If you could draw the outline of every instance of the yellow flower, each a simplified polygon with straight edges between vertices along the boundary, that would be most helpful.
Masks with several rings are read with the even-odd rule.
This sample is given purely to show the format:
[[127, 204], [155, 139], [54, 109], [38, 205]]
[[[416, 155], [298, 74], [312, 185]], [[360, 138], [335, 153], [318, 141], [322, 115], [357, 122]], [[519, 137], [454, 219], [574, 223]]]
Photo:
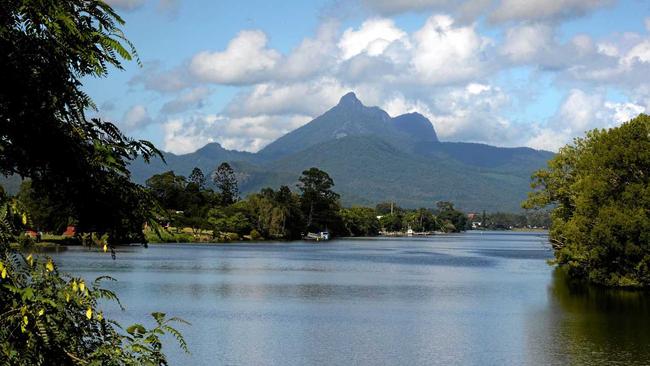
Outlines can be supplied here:
[[4, 279], [7, 277], [7, 272], [6, 268], [3, 268], [1, 272], [1, 276], [3, 280]]
[[23, 322], [25, 326], [28, 325], [29, 321], [27, 316], [24, 316], [23, 318]]
[[44, 313], [44, 309], [40, 309], [38, 313], [39, 316], [42, 316]]
[[46, 269], [51, 272], [54, 270], [54, 265], [51, 259], [49, 260], [48, 261], [46, 265]]
[[31, 255], [30, 253], [26, 259], [29, 265], [31, 266], [33, 264], [33, 260], [32, 253]]
[[65, 295], [66, 299], [66, 302], [69, 302], [70, 300], [70, 296], [67, 292]]
[[85, 284], [82, 280], [79, 284], [79, 287], [82, 292], [86, 291], [85, 290]]
[[86, 312], [86, 316], [89, 321], [92, 317], [92, 309], [89, 307]]
[[74, 292], [77, 292], [78, 290], [77, 282], [75, 281], [73, 281], [72, 284], [72, 288]]
[[97, 315], [97, 319], [100, 321], [104, 320], [103, 319], [103, 317], [102, 313], [98, 313]]
[[107, 248], [107, 244], [104, 244], [103, 249], [104, 252], [107, 252], [108, 246]]
[[27, 216], [24, 212], [22, 215], [22, 224], [25, 225], [27, 224]]

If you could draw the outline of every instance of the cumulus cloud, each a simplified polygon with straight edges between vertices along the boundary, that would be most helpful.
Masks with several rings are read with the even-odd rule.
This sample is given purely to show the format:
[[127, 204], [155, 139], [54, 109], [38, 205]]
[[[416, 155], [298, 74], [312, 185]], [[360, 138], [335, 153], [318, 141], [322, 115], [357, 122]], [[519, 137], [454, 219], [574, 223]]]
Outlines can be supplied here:
[[127, 131], [131, 131], [139, 129], [153, 122], [147, 111], [146, 107], [138, 104], [133, 106], [126, 111], [119, 125]]
[[624, 103], [607, 101], [604, 95], [597, 93], [589, 94], [579, 89], [571, 89], [555, 114], [545, 126], [535, 126], [533, 130], [533, 136], [527, 141], [527, 145], [535, 148], [556, 151], [576, 137], [584, 135], [586, 131], [598, 128], [612, 128], [646, 111], [645, 107], [637, 104], [628, 102]]
[[580, 16], [608, 5], [613, 4], [616, 0], [486, 0], [360, 0], [362, 5], [371, 11], [384, 15], [391, 15], [409, 12], [421, 12], [425, 11], [450, 13], [462, 19], [472, 20], [484, 14], [488, 14], [489, 19], [495, 22], [542, 20], [557, 20]]
[[257, 151], [284, 134], [307, 123], [311, 118], [307, 116], [297, 115], [279, 117], [262, 115], [253, 117], [231, 118], [221, 115], [193, 115], [187, 119], [175, 118], [169, 120], [163, 124], [164, 138], [164, 150], [179, 154], [192, 152], [210, 142], [217, 142], [227, 149], [253, 152]]
[[[355, 26], [340, 29], [338, 22], [325, 21], [311, 37], [304, 38], [297, 46], [284, 54], [270, 47], [267, 34], [257, 29], [239, 32], [222, 50], [200, 52], [178, 66], [165, 70], [160, 63], [147, 64], [141, 74], [131, 80], [131, 84], [160, 92], [165, 99], [159, 112], [170, 118], [164, 124], [165, 148], [174, 152], [192, 151], [208, 142], [218, 142], [228, 148], [255, 151], [281, 135], [321, 114], [334, 105], [347, 91], [355, 91], [364, 104], [380, 106], [393, 115], [416, 111], [430, 118], [442, 140], [481, 142], [505, 146], [523, 145], [554, 150], [590, 128], [611, 126], [650, 108], [650, 36], [629, 32], [600, 37], [583, 34], [558, 35], [558, 23], [553, 20], [588, 12], [610, 3], [597, 0], [560, 0], [566, 7], [565, 11], [541, 1], [481, 0], [460, 2], [448, 1], [367, 1], [367, 6], [374, 4], [389, 12], [401, 12], [410, 6], [447, 7], [457, 14], [478, 9], [499, 9], [509, 4], [513, 7], [491, 20], [502, 22], [515, 20], [498, 26], [504, 35], [488, 37], [481, 34], [477, 23], [439, 14], [429, 16], [419, 29], [405, 30], [392, 20], [375, 16]], [[553, 117], [527, 125], [512, 115], [514, 100], [523, 93], [535, 94], [532, 87], [512, 88], [498, 79], [516, 68], [532, 70], [530, 78], [549, 76], [554, 88], [569, 92]], [[239, 86], [236, 95], [217, 114], [202, 114], [201, 109], [215, 84]], [[607, 101], [604, 85], [614, 85], [626, 91], [627, 101]], [[539, 13], [528, 16], [529, 9], [538, 9]], [[135, 127], [147, 122], [129, 122]]]
[[429, 18], [423, 27], [413, 35], [414, 49], [411, 63], [419, 80], [435, 84], [461, 81], [477, 77], [484, 71], [483, 66], [485, 66], [481, 59], [482, 53], [491, 43], [490, 39], [479, 36], [474, 26], [467, 26], [455, 27], [453, 19], [448, 16], [435, 15]]
[[506, 30], [505, 39], [499, 51], [511, 61], [516, 63], [529, 62], [535, 60], [540, 54], [549, 52], [553, 45], [554, 31], [552, 27], [546, 24], [537, 23], [539, 24], [528, 24], [520, 26], [512, 27]]
[[510, 21], [553, 20], [578, 16], [583, 15], [597, 9], [614, 3], [614, 0], [556, 0], [552, 1], [546, 0], [501, 0], [495, 11], [490, 15], [490, 19], [497, 22]]
[[188, 88], [194, 83], [187, 67], [184, 65], [176, 67], [170, 70], [164, 70], [160, 62], [146, 62], [144, 66], [143, 70], [129, 81], [129, 85], [143, 85], [146, 89], [164, 93], [175, 92]]
[[309, 82], [282, 84], [271, 83], [257, 85], [247, 92], [241, 94], [233, 99], [226, 108], [226, 112], [230, 115], [238, 117], [247, 116], [297, 114], [315, 116], [322, 113], [336, 104], [341, 96], [350, 90], [333, 78], [323, 78]]
[[220, 84], [239, 85], [263, 81], [269, 78], [269, 71], [273, 70], [280, 58], [279, 52], [266, 47], [268, 39], [264, 32], [257, 30], [249, 30], [241, 32], [231, 40], [224, 51], [211, 52], [205, 51], [193, 56], [189, 66], [191, 73], [196, 77], [202, 80]]
[[366, 53], [371, 56], [376, 56], [382, 54], [390, 44], [396, 41], [405, 41], [407, 34], [403, 31], [396, 27], [393, 21], [389, 19], [376, 18], [364, 21], [357, 30], [350, 28], [346, 29], [337, 45], [341, 50], [343, 60], [347, 60], [361, 53]]
[[167, 114], [173, 114], [183, 112], [192, 109], [198, 109], [203, 107], [205, 99], [210, 95], [210, 90], [206, 87], [201, 86], [190, 90], [167, 102], [161, 107], [161, 112]]
[[282, 60], [281, 64], [275, 72], [276, 78], [293, 80], [296, 79], [303, 79], [316, 76], [335, 67], [337, 54], [336, 41], [338, 34], [338, 23], [334, 21], [326, 21], [319, 27], [315, 37], [311, 38], [306, 38], [287, 56]]

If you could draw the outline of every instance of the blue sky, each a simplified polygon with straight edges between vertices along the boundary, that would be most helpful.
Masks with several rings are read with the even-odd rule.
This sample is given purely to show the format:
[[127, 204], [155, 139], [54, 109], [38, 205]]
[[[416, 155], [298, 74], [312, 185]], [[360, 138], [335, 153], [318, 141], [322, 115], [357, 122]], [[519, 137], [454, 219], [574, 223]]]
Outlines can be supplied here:
[[254, 151], [332, 107], [346, 91], [354, 91], [364, 104], [381, 106], [392, 115], [416, 111], [428, 116], [442, 140], [482, 142], [500, 146], [525, 146], [554, 150], [590, 129], [614, 126], [650, 109], [650, 2], [642, 0], [378, 0], [256, 1], [108, 0], [126, 20], [125, 33], [134, 44], [145, 67], [139, 68], [135, 62], [125, 63], [125, 71], [112, 71], [107, 79], [85, 79], [85, 88], [97, 103], [101, 117], [115, 122], [131, 136], [149, 139], [165, 151], [188, 153], [210, 142], [218, 142], [227, 148]]

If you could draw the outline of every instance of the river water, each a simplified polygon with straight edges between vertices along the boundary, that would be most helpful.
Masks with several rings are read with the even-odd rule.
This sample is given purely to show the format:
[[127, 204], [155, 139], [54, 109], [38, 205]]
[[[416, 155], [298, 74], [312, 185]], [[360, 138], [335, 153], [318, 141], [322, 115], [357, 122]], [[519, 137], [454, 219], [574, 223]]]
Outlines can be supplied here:
[[650, 297], [644, 293], [607, 290], [568, 284], [564, 276], [547, 263], [552, 256], [547, 236], [536, 233], [470, 232], [426, 238], [392, 238], [337, 240], [324, 243], [262, 243], [211, 245], [184, 244], [121, 248], [115, 261], [108, 255], [80, 248], [72, 248], [54, 255], [62, 270], [88, 279], [107, 274], [119, 280], [105, 285], [117, 293], [126, 308], [124, 312], [112, 305], [105, 305], [108, 315], [126, 325], [146, 318], [150, 312], [159, 311], [188, 320], [192, 326], [179, 326], [190, 346], [191, 355], [183, 354], [170, 339], [165, 348], [172, 365], [566, 365], [650, 365]]

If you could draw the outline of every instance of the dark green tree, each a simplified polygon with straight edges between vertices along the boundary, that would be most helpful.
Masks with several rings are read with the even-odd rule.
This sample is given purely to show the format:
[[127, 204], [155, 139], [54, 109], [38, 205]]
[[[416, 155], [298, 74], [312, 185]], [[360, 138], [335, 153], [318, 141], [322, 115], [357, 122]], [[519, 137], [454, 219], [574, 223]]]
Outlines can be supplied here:
[[239, 192], [237, 179], [233, 169], [227, 162], [222, 162], [214, 173], [213, 180], [215, 185], [219, 190], [221, 197], [221, 204], [224, 206], [231, 205], [239, 200]]
[[538, 208], [551, 207], [551, 223], [550, 236], [557, 263], [573, 277], [582, 278], [602, 285], [626, 287], [650, 287], [650, 117], [645, 114], [610, 130], [595, 130], [588, 132], [584, 138], [576, 138], [573, 143], [561, 148], [558, 154], [548, 163], [548, 167], [535, 173], [532, 185], [534, 190], [524, 204], [524, 208]]
[[148, 198], [142, 187], [131, 182], [127, 162], [140, 154], [146, 162], [159, 152], [149, 142], [133, 140], [125, 136], [111, 123], [86, 117], [86, 111], [95, 107], [92, 101], [82, 90], [81, 78], [94, 76], [103, 78], [111, 67], [122, 69], [120, 59], [130, 60], [135, 52], [118, 27], [124, 22], [104, 1], [44, 1], [8, 0], [0, 2], [0, 66], [3, 76], [0, 93], [0, 173], [7, 175], [15, 174], [32, 179], [32, 188], [41, 196], [47, 196], [51, 202], [65, 202], [74, 213], [79, 231], [110, 232], [112, 242], [142, 240], [141, 227], [149, 219]]
[[[146, 162], [159, 152], [149, 142], [129, 140], [113, 124], [96, 119], [88, 120], [84, 113], [95, 106], [81, 88], [81, 78], [106, 76], [110, 67], [121, 68], [120, 59], [130, 59], [134, 51], [118, 27], [124, 22], [104, 1], [87, 0], [45, 1], [8, 0], [0, 2], [0, 59], [2, 78], [0, 86], [0, 173], [20, 175], [31, 179], [34, 191], [54, 202], [67, 202], [81, 230], [108, 234], [112, 243], [142, 239], [142, 224], [152, 218], [151, 201], [144, 188], [131, 182], [127, 167], [129, 162], [141, 154]], [[186, 348], [182, 338], [163, 313], [154, 313], [155, 327], [149, 330], [139, 324], [129, 327], [123, 332], [115, 322], [105, 319], [97, 306], [100, 299], [116, 299], [112, 293], [95, 284], [86, 284], [83, 279], [62, 275], [50, 258], [26, 256], [9, 249], [13, 234], [22, 228], [15, 226], [11, 217], [21, 214], [15, 205], [4, 204], [0, 209], [0, 359], [7, 365], [134, 365], [138, 364], [167, 365], [162, 349], [161, 335], [171, 332]]]
[[341, 228], [341, 222], [338, 214], [339, 206], [338, 200], [340, 196], [332, 190], [334, 183], [331, 177], [325, 172], [314, 167], [307, 170], [303, 171], [299, 181], [298, 187], [301, 193], [301, 208], [306, 221], [306, 229], [310, 231], [318, 231], [326, 229], [335, 231]]
[[188, 205], [188, 199], [186, 193], [187, 181], [185, 177], [176, 175], [173, 171], [168, 171], [168, 172], [157, 174], [146, 180], [146, 185], [151, 193], [165, 209], [172, 210], [184, 210]]
[[351, 207], [353, 208], [341, 209], [340, 213], [344, 226], [346, 230], [345, 234], [351, 236], [373, 236], [379, 234], [379, 221], [377, 218], [377, 213], [374, 209], [366, 207]]
[[202, 190], [206, 188], [206, 179], [204, 174], [200, 168], [196, 167], [192, 169], [192, 171], [188, 178], [189, 183], [193, 183], [197, 186], [199, 190]]
[[468, 221], [467, 217], [463, 212], [459, 211], [454, 208], [453, 203], [445, 201], [441, 201], [436, 203], [437, 209], [437, 218], [441, 226], [442, 230], [449, 232], [458, 232], [466, 230], [468, 226]]
[[31, 181], [27, 180], [22, 183], [16, 198], [22, 209], [28, 215], [28, 222], [27, 226], [33, 229], [45, 232], [52, 232], [60, 233], [64, 231], [66, 226], [73, 223], [72, 218], [74, 214], [67, 205], [61, 202], [51, 202], [47, 195], [43, 196], [38, 194], [32, 187]]

